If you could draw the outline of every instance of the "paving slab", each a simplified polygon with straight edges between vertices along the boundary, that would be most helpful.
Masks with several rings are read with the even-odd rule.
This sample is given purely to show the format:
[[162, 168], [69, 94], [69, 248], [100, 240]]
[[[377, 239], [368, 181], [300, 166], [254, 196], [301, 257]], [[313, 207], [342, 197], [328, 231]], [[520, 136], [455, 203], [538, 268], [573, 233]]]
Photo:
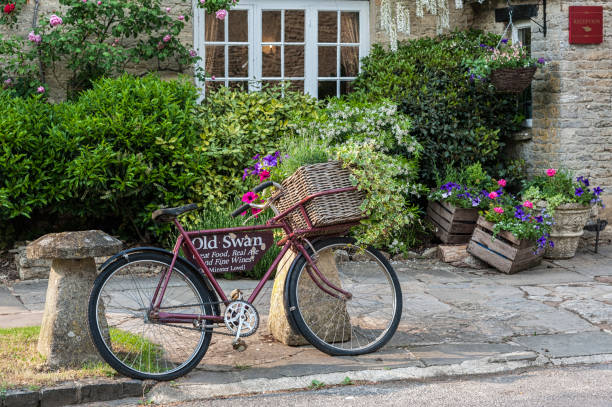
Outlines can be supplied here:
[[17, 328], [22, 327], [41, 326], [44, 312], [23, 312], [25, 313], [2, 315], [0, 315], [0, 328]]
[[590, 276], [579, 273], [575, 270], [544, 263], [532, 269], [525, 270], [515, 274], [509, 275], [501, 273], [496, 273], [498, 277], [488, 276], [502, 285], [507, 285], [518, 286], [531, 285], [554, 284], [563, 284], [568, 283], [592, 281], [592, 276]]
[[20, 299], [28, 310], [33, 311], [43, 311], [46, 298], [46, 292], [48, 285], [48, 280], [43, 279], [41, 280], [37, 280], [18, 282], [12, 286], [13, 294]]
[[530, 349], [544, 354], [549, 357], [558, 358], [585, 356], [604, 354], [612, 354], [612, 334], [600, 331], [595, 332], [584, 332], [572, 334], [542, 335], [519, 337], [513, 338], [513, 341]]
[[432, 366], [447, 365], [461, 363], [467, 360], [472, 360], [502, 354], [508, 354], [527, 350], [523, 346], [504, 343], [497, 344], [483, 343], [463, 343], [459, 344], [446, 344], [416, 347], [408, 347], [415, 357], [420, 360], [427, 366]]
[[590, 323], [599, 325], [608, 324], [612, 325], [612, 305], [607, 303], [595, 300], [582, 298], [580, 299], [569, 300], [560, 304], [560, 307], [577, 314], [584, 319], [589, 321]]
[[23, 304], [13, 295], [7, 287], [0, 286], [0, 315], [3, 315], [27, 311]]

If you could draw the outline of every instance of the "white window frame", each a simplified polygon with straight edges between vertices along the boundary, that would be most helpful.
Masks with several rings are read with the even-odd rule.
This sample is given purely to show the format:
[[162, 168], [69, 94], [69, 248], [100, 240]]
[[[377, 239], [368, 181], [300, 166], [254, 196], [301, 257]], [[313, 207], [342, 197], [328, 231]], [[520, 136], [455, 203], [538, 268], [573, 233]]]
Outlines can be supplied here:
[[[370, 50], [369, 11], [369, 1], [341, 0], [336, 1], [322, 0], [309, 0], [298, 2], [289, 2], [285, 0], [241, 0], [234, 9], [239, 10], [248, 10], [249, 32], [248, 30], [249, 60], [248, 75], [251, 80], [249, 80], [249, 90], [253, 91], [259, 88], [258, 81], [262, 81], [262, 65], [261, 50], [262, 31], [261, 18], [263, 10], [305, 10], [305, 65], [304, 92], [318, 98], [318, 46], [325, 43], [318, 43], [318, 11], [354, 11], [359, 12], [360, 19], [359, 24], [359, 57], [360, 61], [367, 56]], [[197, 6], [197, 0], [193, 2], [193, 27], [194, 47], [199, 57], [198, 68], [204, 70], [205, 58], [205, 43], [204, 39], [205, 11]], [[202, 98], [205, 93], [205, 84], [196, 78], [196, 84], [202, 91]], [[340, 32], [340, 25], [337, 30]]]
[[[519, 36], [519, 30], [527, 28], [530, 29], [532, 36], [532, 42], [533, 40], [533, 28], [531, 22], [528, 20], [523, 20], [512, 24], [512, 42], [517, 44], [520, 39]], [[522, 126], [526, 128], [532, 128], [533, 118], [527, 118], [523, 121]], [[532, 92], [532, 109], [533, 107], [533, 90]]]

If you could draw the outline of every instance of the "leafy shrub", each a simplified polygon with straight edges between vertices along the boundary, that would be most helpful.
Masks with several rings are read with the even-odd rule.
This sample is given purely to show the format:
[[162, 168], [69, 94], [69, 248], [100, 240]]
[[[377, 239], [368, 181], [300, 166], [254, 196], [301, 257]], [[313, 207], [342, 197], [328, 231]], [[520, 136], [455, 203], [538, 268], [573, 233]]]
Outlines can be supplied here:
[[[429, 196], [429, 200], [440, 201], [445, 201], [462, 208], [487, 208], [489, 205], [489, 192], [505, 187], [507, 184], [507, 180], [501, 179], [496, 182], [483, 170], [480, 163], [476, 163], [463, 169], [457, 169], [450, 165], [447, 166], [446, 174], [442, 182], [440, 179], [437, 184], [438, 188], [434, 189]], [[501, 189], [496, 192], [502, 193]]]
[[[96, 82], [93, 89], [83, 93], [77, 101], [54, 105], [43, 103], [39, 97], [24, 99], [3, 95], [1, 101], [8, 109], [0, 119], [3, 126], [0, 156], [0, 219], [19, 222], [19, 217], [49, 218], [63, 215], [82, 220], [91, 227], [102, 227], [147, 239], [146, 228], [157, 231], [150, 221], [150, 213], [161, 205], [173, 205], [200, 200], [199, 192], [206, 181], [207, 158], [197, 148], [200, 144], [196, 118], [193, 114], [197, 96], [196, 88], [187, 81], [162, 81], [156, 77], [135, 78], [127, 75], [114, 80], [106, 79]], [[62, 225], [49, 225], [50, 230]]]
[[421, 159], [421, 174], [427, 185], [434, 186], [440, 163], [453, 162], [459, 169], [478, 161], [488, 170], [500, 160], [500, 154], [508, 136], [519, 129], [523, 118], [517, 112], [516, 97], [496, 93], [492, 86], [481, 83], [474, 83], [466, 79], [466, 69], [461, 63], [466, 59], [480, 54], [480, 44], [496, 45], [500, 37], [476, 31], [467, 31], [431, 38], [421, 38], [400, 45], [397, 52], [386, 51], [381, 46], [375, 46], [369, 56], [364, 59], [362, 72], [355, 82], [356, 93], [350, 97], [362, 100], [376, 100], [388, 98], [401, 105], [401, 110], [412, 119], [411, 135], [415, 136], [425, 149]]
[[311, 120], [317, 117], [318, 102], [309, 96], [289, 91], [285, 88], [267, 88], [259, 92], [248, 93], [223, 87], [218, 90], [207, 92], [206, 98], [197, 109], [197, 115], [200, 123], [201, 143], [201, 150], [208, 159], [210, 164], [206, 171], [206, 186], [199, 192], [205, 198], [221, 203], [229, 202], [244, 190], [241, 180], [244, 168], [256, 154], [275, 153], [281, 140], [293, 137], [303, 120]]

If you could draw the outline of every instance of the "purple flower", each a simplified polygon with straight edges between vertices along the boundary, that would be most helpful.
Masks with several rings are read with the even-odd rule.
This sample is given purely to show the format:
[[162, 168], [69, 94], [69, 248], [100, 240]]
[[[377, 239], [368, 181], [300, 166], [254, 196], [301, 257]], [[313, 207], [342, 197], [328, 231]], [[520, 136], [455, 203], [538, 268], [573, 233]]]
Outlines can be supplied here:
[[600, 195], [603, 191], [603, 189], [598, 186], [599, 187], [594, 188], [593, 192], [596, 196], [600, 196]]
[[536, 216], [535, 219], [537, 223], [543, 223], [544, 221], [544, 220], [543, 216]]
[[264, 165], [268, 167], [276, 167], [277, 165], [277, 158], [273, 155], [267, 155], [262, 160]]
[[550, 248], [554, 248], [554, 243], [551, 239], [549, 242], [549, 244]]
[[262, 167], [261, 163], [257, 162], [254, 166], [254, 170], [253, 170], [252, 174], [257, 175], [259, 174], [262, 169]]
[[242, 179], [243, 181], [248, 177], [249, 173], [249, 168], [245, 168], [243, 172], [243, 175]]
[[260, 154], [257, 154], [251, 158], [255, 161], [259, 160]]
[[581, 187], [577, 187], [576, 189], [575, 187], [575, 195], [579, 197], [583, 194], [584, 191], [583, 190]]
[[480, 199], [477, 197], [475, 197], [472, 201], [472, 206], [475, 207], [479, 205], [480, 203]]
[[508, 43], [508, 39], [506, 38], [505, 38], [501, 40], [501, 43], [506, 44]]
[[540, 58], [536, 61], [540, 64], [545, 64], [546, 62], [545, 58]]
[[590, 185], [590, 183], [588, 179], [581, 176], [577, 178], [577, 182], [581, 182], [587, 187], [591, 186]]
[[472, 80], [472, 83], [475, 79], [475, 74], [471, 74], [469, 78], [471, 82]]

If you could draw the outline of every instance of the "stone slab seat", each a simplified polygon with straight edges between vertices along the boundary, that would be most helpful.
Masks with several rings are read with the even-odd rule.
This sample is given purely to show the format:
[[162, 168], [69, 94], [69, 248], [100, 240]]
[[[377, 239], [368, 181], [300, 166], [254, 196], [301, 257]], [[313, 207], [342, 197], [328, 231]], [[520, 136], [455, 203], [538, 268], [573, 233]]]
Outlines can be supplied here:
[[152, 213], [152, 219], [157, 222], [171, 222], [179, 216], [185, 213], [195, 210], [199, 208], [198, 204], [191, 204], [179, 207], [171, 208], [158, 209]]
[[[88, 231], [66, 232], [45, 235], [28, 245], [26, 252], [28, 259], [52, 259], [42, 324], [38, 344], [38, 351], [45, 356], [50, 367], [54, 368], [82, 366], [84, 362], [101, 360], [90, 338], [87, 320], [89, 295], [97, 274], [94, 257], [115, 255], [122, 247], [122, 242], [97, 229]], [[105, 327], [107, 321], [99, 321]]]

